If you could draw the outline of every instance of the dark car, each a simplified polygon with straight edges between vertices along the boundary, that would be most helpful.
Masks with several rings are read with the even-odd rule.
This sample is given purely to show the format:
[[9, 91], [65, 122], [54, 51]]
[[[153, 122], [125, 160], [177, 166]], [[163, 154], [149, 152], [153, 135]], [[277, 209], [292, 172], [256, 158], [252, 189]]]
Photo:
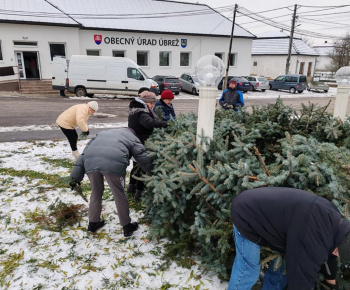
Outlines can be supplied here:
[[[229, 86], [229, 81], [232, 79], [237, 82], [237, 84], [236, 88], [241, 91], [243, 92], [252, 91], [253, 89], [252, 85], [251, 84], [246, 78], [237, 76], [228, 76], [227, 85], [227, 89]], [[220, 90], [224, 89], [221, 87], [223, 87], [224, 77], [220, 82], [218, 86], [218, 89]]]
[[160, 93], [161, 93], [165, 90], [170, 90], [176, 95], [178, 95], [181, 90], [181, 84], [178, 77], [173, 76], [157, 75], [152, 78], [158, 84]]

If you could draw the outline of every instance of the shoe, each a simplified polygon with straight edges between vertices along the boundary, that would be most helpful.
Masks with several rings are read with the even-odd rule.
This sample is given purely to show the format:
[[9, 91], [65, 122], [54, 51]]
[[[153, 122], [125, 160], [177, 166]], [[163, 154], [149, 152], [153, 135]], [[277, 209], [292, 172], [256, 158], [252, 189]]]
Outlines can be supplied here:
[[79, 151], [77, 150], [73, 151], [72, 150], [72, 154], [74, 157], [76, 161], [80, 155]]
[[124, 237], [127, 237], [132, 236], [133, 232], [137, 230], [138, 228], [138, 223], [136, 222], [131, 223], [127, 224], [129, 225], [123, 226]]
[[105, 220], [102, 220], [98, 222], [89, 222], [88, 228], [87, 231], [90, 232], [96, 232], [97, 230], [98, 229], [104, 226], [105, 224]]
[[127, 188], [127, 192], [130, 193], [135, 193], [136, 192], [136, 188], [135, 184], [130, 184], [130, 182]]
[[141, 198], [142, 194], [142, 190], [139, 190], [137, 188], [134, 196], [135, 201], [139, 201]]

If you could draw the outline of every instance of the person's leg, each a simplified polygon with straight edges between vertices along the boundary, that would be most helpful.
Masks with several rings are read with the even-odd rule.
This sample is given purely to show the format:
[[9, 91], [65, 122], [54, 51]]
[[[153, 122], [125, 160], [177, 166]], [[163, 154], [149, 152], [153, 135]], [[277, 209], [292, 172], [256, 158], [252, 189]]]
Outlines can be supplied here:
[[257, 281], [259, 276], [260, 270], [260, 246], [244, 238], [238, 231], [234, 226], [234, 237], [236, 250], [236, 254], [232, 269], [231, 276], [227, 290], [250, 290], [254, 285]]
[[90, 197], [89, 212], [89, 222], [98, 222], [101, 220], [102, 198], [104, 190], [104, 181], [103, 176], [100, 172], [96, 171], [97, 172], [93, 172], [87, 173], [88, 179], [89, 177], [92, 192]]
[[75, 129], [67, 129], [60, 127], [62, 131], [67, 138], [69, 142], [72, 152], [72, 153], [75, 158], [75, 160], [77, 160], [80, 154], [77, 148], [78, 135]]
[[107, 182], [111, 189], [115, 202], [120, 222], [121, 225], [124, 226], [128, 225], [131, 221], [131, 219], [129, 213], [129, 205], [124, 189], [124, 177], [116, 175], [104, 173], [103, 175], [105, 176]]
[[267, 270], [264, 277], [263, 285], [261, 289], [264, 290], [282, 290], [286, 288], [287, 284], [287, 279], [285, 262], [284, 258], [280, 266], [274, 272], [274, 266], [277, 260], [275, 259]]
[[132, 161], [133, 163], [133, 168], [131, 169], [129, 183], [127, 190], [127, 192], [131, 193], [135, 193], [136, 191], [136, 182], [137, 182], [135, 178], [133, 177], [135, 173], [136, 169], [137, 171], [138, 166], [136, 162]]

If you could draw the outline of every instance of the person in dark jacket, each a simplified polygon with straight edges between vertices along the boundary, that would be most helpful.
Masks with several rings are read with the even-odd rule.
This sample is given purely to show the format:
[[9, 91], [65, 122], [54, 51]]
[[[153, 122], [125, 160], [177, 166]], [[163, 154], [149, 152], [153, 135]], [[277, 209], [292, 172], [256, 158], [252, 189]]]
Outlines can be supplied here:
[[231, 109], [238, 111], [237, 107], [241, 106], [242, 107], [245, 105], [242, 92], [236, 89], [237, 83], [237, 82], [231, 79], [229, 82], [229, 88], [223, 91], [221, 98], [219, 100], [220, 105], [226, 110]]
[[[140, 93], [139, 97], [130, 102], [129, 107], [128, 127], [133, 129], [143, 145], [147, 139], [152, 133], [155, 128], [163, 128], [167, 127], [167, 122], [159, 120], [156, 114], [153, 110], [156, 100], [155, 94], [149, 91], [145, 91]], [[135, 200], [139, 200], [141, 198], [142, 192], [144, 188], [144, 182], [137, 180], [132, 176], [141, 176], [142, 172], [138, 166], [137, 162], [133, 162], [133, 167], [130, 173], [130, 181], [126, 192], [135, 193]]]
[[154, 110], [159, 116], [159, 112], [163, 117], [164, 122], [165, 121], [169, 121], [171, 119], [175, 120], [176, 119], [176, 115], [173, 107], [172, 102], [174, 98], [174, 95], [171, 90], [164, 90], [161, 94], [161, 99], [156, 102], [155, 105]]
[[75, 185], [80, 183], [86, 173], [88, 177], [91, 185], [91, 194], [89, 208], [89, 222], [88, 231], [94, 232], [105, 224], [104, 220], [101, 220], [102, 198], [104, 190], [104, 177], [111, 189], [117, 209], [120, 222], [123, 227], [124, 236], [130, 236], [139, 228], [136, 222], [131, 223], [129, 213], [129, 206], [127, 198], [124, 191], [124, 183], [127, 167], [129, 164], [129, 159], [132, 157], [137, 161], [139, 165], [146, 173], [150, 173], [152, 168], [153, 163], [152, 158], [148, 157], [145, 147], [136, 136], [132, 129], [128, 128], [120, 128], [100, 132], [93, 138], [89, 142], [82, 153], [77, 160], [70, 175], [72, 179], [71, 185], [73, 190]]
[[[330, 269], [337, 269], [337, 260], [335, 256], [339, 256], [343, 263], [350, 263], [350, 222], [342, 217], [336, 206], [324, 198], [306, 191], [290, 188], [264, 187], [244, 191], [232, 200], [231, 212], [234, 228], [236, 255], [232, 270], [231, 277], [228, 289], [248, 290], [256, 283], [260, 270], [260, 247], [268, 247], [273, 250], [281, 253], [284, 257], [284, 262], [276, 272], [271, 265], [265, 275], [262, 289], [284, 289], [288, 283], [288, 290], [310, 290], [314, 288], [320, 270], [324, 269], [326, 280], [321, 283], [328, 287], [323, 289], [337, 289], [335, 278], [336, 271], [331, 272]], [[286, 268], [286, 277], [284, 274], [284, 263]]]

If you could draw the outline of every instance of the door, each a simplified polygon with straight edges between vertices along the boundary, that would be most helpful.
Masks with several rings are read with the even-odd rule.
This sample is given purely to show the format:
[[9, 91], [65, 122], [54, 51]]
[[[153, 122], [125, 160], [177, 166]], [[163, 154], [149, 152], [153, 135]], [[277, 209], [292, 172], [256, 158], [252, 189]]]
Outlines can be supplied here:
[[55, 57], [53, 58], [52, 69], [52, 85], [53, 89], [62, 90], [64, 90], [66, 85], [67, 71], [67, 61], [65, 58], [59, 57]]
[[123, 93], [125, 92], [127, 83], [126, 82], [126, 63], [120, 62], [107, 62], [106, 65], [106, 92], [109, 93]]
[[125, 82], [126, 82], [126, 89], [129, 94], [132, 94], [137, 95], [140, 88], [147, 86], [145, 83], [145, 79], [143, 75], [137, 68], [131, 67], [127, 67], [127, 78]]
[[284, 76], [280, 76], [276, 78], [274, 83], [273, 84], [273, 89], [282, 89], [283, 87], [284, 80]]
[[26, 79], [40, 79], [39, 63], [38, 52], [34, 51], [24, 51], [22, 52], [24, 63], [25, 69]]
[[26, 75], [24, 63], [23, 54], [22, 52], [15, 52], [16, 63], [17, 63], [19, 74], [20, 79], [26, 79]]

